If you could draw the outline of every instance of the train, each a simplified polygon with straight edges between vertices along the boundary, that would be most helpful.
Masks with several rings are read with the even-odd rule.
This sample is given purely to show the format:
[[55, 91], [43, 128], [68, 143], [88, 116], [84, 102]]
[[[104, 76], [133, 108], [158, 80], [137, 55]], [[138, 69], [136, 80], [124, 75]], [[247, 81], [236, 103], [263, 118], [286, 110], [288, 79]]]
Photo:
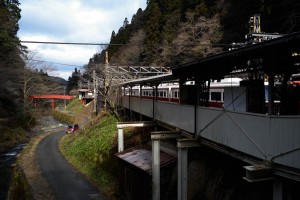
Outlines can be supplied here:
[[[138, 86], [132, 86], [131, 93], [131, 97], [136, 98], [151, 99], [156, 98], [157, 101], [160, 101], [172, 103], [179, 104], [180, 101], [179, 84], [178, 82], [171, 82], [169, 83], [163, 83], [158, 85], [156, 92], [156, 96], [154, 95], [155, 89], [152, 87], [147, 86], [143, 86], [142, 89]], [[209, 107], [224, 108], [224, 92], [225, 88], [239, 87], [242, 80], [241, 78], [225, 78], [217, 81], [210, 82], [209, 98], [208, 105]], [[129, 88], [123, 88], [123, 95], [128, 96], [130, 95], [130, 91]], [[184, 83], [187, 85], [193, 85], [196, 83], [193, 81], [188, 81]]]

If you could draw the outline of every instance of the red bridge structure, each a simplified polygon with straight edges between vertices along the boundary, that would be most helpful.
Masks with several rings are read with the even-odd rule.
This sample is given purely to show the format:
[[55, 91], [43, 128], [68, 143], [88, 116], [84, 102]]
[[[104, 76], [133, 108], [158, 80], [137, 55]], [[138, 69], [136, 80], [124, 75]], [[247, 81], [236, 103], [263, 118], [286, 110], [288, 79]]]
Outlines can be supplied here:
[[55, 107], [55, 104], [54, 99], [58, 99], [69, 100], [75, 98], [75, 96], [64, 95], [52, 94], [39, 94], [35, 95], [32, 95], [28, 98], [31, 99], [34, 101], [35, 109], [37, 106], [37, 99], [51, 99], [52, 101], [52, 109], [56, 108]]

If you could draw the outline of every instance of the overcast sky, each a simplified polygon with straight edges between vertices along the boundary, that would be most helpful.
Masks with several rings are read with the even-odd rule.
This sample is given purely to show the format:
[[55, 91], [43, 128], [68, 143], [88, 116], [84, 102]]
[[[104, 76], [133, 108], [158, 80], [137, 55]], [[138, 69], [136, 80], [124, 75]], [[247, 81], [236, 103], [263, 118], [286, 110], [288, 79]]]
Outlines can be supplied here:
[[[146, 0], [19, 0], [21, 10], [21, 19], [19, 22], [19, 28], [18, 35], [21, 41], [35, 41], [91, 43], [109, 43], [112, 31], [117, 32], [122, 25], [125, 18], [127, 17], [130, 23], [133, 14], [135, 14], [139, 8], [145, 9], [146, 5]], [[88, 63], [89, 59], [97, 52], [103, 50], [98, 46], [86, 46], [64, 45], [30, 44], [25, 44], [31, 50], [38, 51], [40, 60], [56, 63], [69, 64], [67, 65], [51, 64], [57, 69], [54, 74], [64, 78], [67, 80], [76, 66], [81, 66]]]

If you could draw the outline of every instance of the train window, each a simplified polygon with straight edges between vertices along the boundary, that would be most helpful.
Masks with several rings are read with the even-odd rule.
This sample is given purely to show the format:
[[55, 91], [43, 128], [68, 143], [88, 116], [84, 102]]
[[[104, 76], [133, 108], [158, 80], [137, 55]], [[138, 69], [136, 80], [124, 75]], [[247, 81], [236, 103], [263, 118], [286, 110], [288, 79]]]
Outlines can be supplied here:
[[167, 91], [159, 91], [158, 93], [158, 97], [167, 97]]
[[152, 91], [143, 91], [143, 96], [152, 96]]
[[172, 98], [179, 98], [179, 91], [172, 91]]
[[211, 92], [211, 100], [214, 101], [221, 101], [221, 92]]

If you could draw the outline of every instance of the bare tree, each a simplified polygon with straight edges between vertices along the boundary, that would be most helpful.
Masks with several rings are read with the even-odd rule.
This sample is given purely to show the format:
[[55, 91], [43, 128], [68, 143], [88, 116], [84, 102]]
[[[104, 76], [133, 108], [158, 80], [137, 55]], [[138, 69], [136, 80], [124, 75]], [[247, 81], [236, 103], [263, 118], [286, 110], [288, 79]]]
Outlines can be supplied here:
[[52, 72], [54, 69], [54, 67], [43, 61], [39, 61], [41, 60], [37, 52], [31, 51], [26, 55], [27, 56], [23, 59], [25, 60], [25, 65], [23, 69], [22, 69], [20, 73], [22, 89], [23, 108], [25, 113], [32, 105], [32, 100], [30, 100], [30, 96], [36, 94], [55, 94], [57, 90], [61, 90], [58, 83], [57, 83], [49, 78], [48, 73]]
[[166, 54], [170, 54], [173, 59], [178, 61], [176, 63], [182, 63], [190, 61], [213, 54], [220, 52], [222, 49], [216, 45], [221, 40], [222, 34], [220, 27], [220, 20], [218, 15], [212, 16], [214, 17], [208, 18], [203, 16], [195, 17], [195, 13], [191, 12], [187, 12], [186, 15], [187, 21], [181, 25], [181, 27], [178, 32], [179, 33], [172, 43], [174, 45], [172, 49], [166, 49]]
[[145, 34], [144, 30], [140, 29], [140, 30], [134, 33], [133, 34], [128, 43], [128, 45], [126, 45], [120, 48], [118, 52], [114, 55], [112, 55], [112, 57], [110, 61], [110, 63], [126, 66], [133, 65], [140, 65], [140, 54], [143, 50], [144, 49], [143, 45], [142, 45], [145, 38]]

